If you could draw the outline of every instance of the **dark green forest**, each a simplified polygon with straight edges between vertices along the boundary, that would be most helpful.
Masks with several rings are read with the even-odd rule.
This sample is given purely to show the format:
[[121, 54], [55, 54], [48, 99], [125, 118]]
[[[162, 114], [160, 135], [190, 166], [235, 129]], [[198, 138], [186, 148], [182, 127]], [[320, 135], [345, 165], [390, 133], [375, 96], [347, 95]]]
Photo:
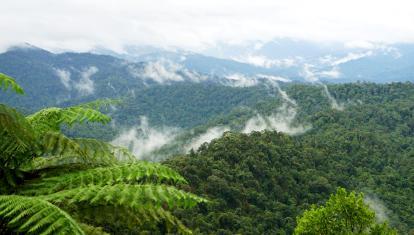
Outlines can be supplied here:
[[[232, 234], [236, 233], [251, 234], [291, 234], [296, 225], [296, 217], [313, 204], [322, 204], [337, 187], [342, 187], [360, 192], [377, 199], [377, 203], [383, 203], [389, 223], [403, 234], [412, 233], [414, 225], [414, 86], [410, 83], [376, 84], [358, 83], [337, 85], [330, 87], [336, 98], [351, 104], [343, 111], [332, 110], [321, 98], [320, 91], [317, 87], [298, 85], [287, 87], [288, 92], [298, 103], [301, 108], [301, 119], [312, 124], [312, 129], [302, 135], [292, 137], [281, 133], [269, 131], [247, 134], [227, 133], [221, 138], [204, 145], [198, 151], [185, 155], [171, 158], [165, 163], [181, 172], [190, 182], [190, 190], [215, 200], [213, 204], [196, 208], [191, 213], [177, 212], [194, 229], [203, 233], [213, 233]], [[221, 123], [228, 119], [220, 118]]]

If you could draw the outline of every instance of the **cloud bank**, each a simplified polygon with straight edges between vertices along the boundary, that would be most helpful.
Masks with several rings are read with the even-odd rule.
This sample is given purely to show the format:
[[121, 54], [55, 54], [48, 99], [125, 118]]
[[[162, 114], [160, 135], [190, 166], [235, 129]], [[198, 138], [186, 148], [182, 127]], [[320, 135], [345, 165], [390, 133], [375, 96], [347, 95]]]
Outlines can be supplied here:
[[130, 64], [128, 68], [130, 73], [134, 76], [138, 78], [143, 78], [147, 80], [151, 80], [161, 84], [172, 82], [189, 81], [195, 82], [199, 82], [207, 79], [207, 77], [201, 75], [194, 71], [191, 71], [182, 65], [166, 59], [161, 59], [154, 61], [146, 62], [143, 68], [134, 66]]
[[312, 127], [306, 125], [294, 124], [294, 121], [297, 114], [297, 111], [295, 107], [289, 107], [288, 105], [284, 104], [276, 110], [276, 112], [268, 116], [264, 116], [259, 114], [252, 118], [247, 121], [242, 131], [244, 133], [249, 133], [253, 131], [272, 130], [276, 130], [291, 135], [295, 135], [304, 133]]
[[137, 44], [167, 47], [177, 47], [200, 51], [221, 42], [236, 44], [254, 40], [269, 41], [278, 37], [286, 37], [319, 41], [355, 41], [414, 42], [414, 27], [412, 27], [414, 2], [403, 0], [388, 1], [384, 0], [370, 1], [349, 0], [345, 1], [332, 1], [318, 0], [310, 1], [292, 0], [288, 1], [276, 0], [259, 0], [255, 1], [233, 0], [222, 1], [216, 0], [205, 0], [195, 1], [187, 0], [177, 1], [161, 0], [145, 1], [127, 0], [123, 1], [109, 0], [104, 2], [96, 0], [39, 0], [35, 1], [13, 0], [2, 0], [2, 13], [0, 17], [0, 27], [4, 33], [0, 39], [0, 49], [21, 42], [27, 42], [51, 50], [63, 49], [67, 50], [84, 51], [92, 49], [98, 46], [122, 52], [125, 45]]

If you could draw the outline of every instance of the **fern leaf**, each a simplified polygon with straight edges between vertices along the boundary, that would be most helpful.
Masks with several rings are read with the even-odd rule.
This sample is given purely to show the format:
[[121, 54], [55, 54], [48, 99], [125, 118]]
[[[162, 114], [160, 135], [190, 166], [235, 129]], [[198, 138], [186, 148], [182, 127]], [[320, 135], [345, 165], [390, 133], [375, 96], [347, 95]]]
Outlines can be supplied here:
[[47, 132], [42, 136], [40, 141], [41, 145], [41, 151], [40, 155], [55, 155], [53, 156], [68, 155], [86, 157], [86, 153], [77, 142], [73, 140], [58, 132]]
[[24, 94], [24, 90], [16, 83], [14, 79], [2, 73], [0, 73], [0, 89], [2, 89], [5, 91], [9, 89], [10, 87], [15, 93], [20, 94]]
[[34, 159], [32, 163], [25, 168], [26, 171], [41, 170], [51, 168], [63, 167], [76, 164], [79, 165], [87, 165], [88, 168], [100, 166], [108, 166], [116, 164], [120, 161], [127, 162], [134, 161], [135, 157], [125, 148], [114, 146], [105, 142], [97, 140], [84, 138], [72, 139], [68, 138], [62, 134], [55, 132], [47, 132], [43, 137], [41, 141], [41, 154], [42, 156]]
[[91, 184], [99, 186], [112, 185], [120, 183], [126, 183], [131, 184], [157, 182], [158, 183], [187, 183], [185, 179], [175, 171], [158, 163], [153, 163], [141, 161], [133, 163], [117, 165], [109, 167], [101, 167], [54, 177], [44, 178], [39, 182], [25, 185], [24, 190], [21, 192], [27, 195], [39, 195], [52, 193], [67, 189], [71, 189], [79, 187], [84, 187]]
[[14, 109], [7, 106], [3, 104], [0, 104], [0, 136], [2, 140], [2, 143], [0, 143], [0, 150], [4, 155], [4, 153], [9, 154], [13, 153], [17, 151], [22, 152], [35, 147], [35, 138], [33, 134], [33, 130], [29, 124], [24, 118], [21, 114]]
[[151, 234], [151, 231], [158, 230], [160, 225], [165, 225], [169, 234], [192, 234], [191, 232], [180, 220], [164, 209], [160, 207], [155, 207], [151, 205], [141, 205], [139, 209], [132, 210], [121, 206], [98, 206], [94, 207], [82, 205], [75, 209], [81, 220], [95, 225], [102, 226], [110, 225], [110, 227], [132, 231], [140, 231], [143, 233]]
[[42, 234], [46, 235], [51, 234], [73, 234], [75, 235], [84, 234], [83, 230], [80, 227], [68, 214], [54, 205], [42, 199], [13, 195], [7, 195], [5, 196], [0, 196], [0, 218], [8, 222], [8, 226], [12, 229], [29, 234]]
[[198, 203], [207, 202], [207, 200], [190, 193], [179, 190], [171, 186], [161, 185], [151, 185], [149, 184], [141, 185], [117, 184], [115, 185], [110, 185], [102, 186], [90, 185], [62, 191], [48, 195], [40, 196], [41, 198], [54, 203], [59, 203], [63, 202], [68, 203], [82, 203], [86, 202], [92, 205], [118, 205], [134, 209], [138, 209], [145, 204], [153, 205], [159, 207], [166, 205], [170, 208], [180, 207], [183, 208], [190, 208], [194, 206]]
[[110, 163], [114, 163], [120, 161], [132, 161], [136, 159], [136, 157], [130, 153], [127, 149], [122, 147], [114, 146], [108, 143], [94, 139], [84, 138], [75, 138], [74, 141], [79, 144], [88, 157], [91, 162], [100, 162], [109, 164]]
[[44, 133], [48, 131], [60, 131], [60, 124], [66, 124], [71, 125], [75, 123], [92, 122], [98, 122], [106, 124], [110, 121], [110, 118], [106, 115], [96, 110], [89, 108], [79, 107], [59, 108], [54, 107], [50, 108], [46, 108], [26, 117], [26, 118], [32, 125], [36, 130], [40, 134]]

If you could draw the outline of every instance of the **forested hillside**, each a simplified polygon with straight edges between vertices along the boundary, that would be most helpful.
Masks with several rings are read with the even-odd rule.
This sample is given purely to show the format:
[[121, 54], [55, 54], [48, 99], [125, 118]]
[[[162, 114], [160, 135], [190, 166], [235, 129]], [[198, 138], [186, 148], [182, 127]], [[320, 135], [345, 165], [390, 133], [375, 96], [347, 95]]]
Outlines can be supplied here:
[[300, 105], [308, 115], [302, 117], [313, 125], [305, 134], [292, 137], [276, 132], [254, 132], [250, 134], [225, 133], [223, 137], [201, 147], [197, 152], [182, 156], [172, 158], [165, 163], [179, 171], [190, 180], [190, 190], [211, 198], [215, 203], [206, 207], [199, 207], [191, 213], [176, 212], [181, 216], [194, 228], [203, 233], [217, 232], [231, 234], [237, 233], [252, 234], [291, 234], [295, 226], [295, 218], [313, 203], [321, 203], [339, 186], [365, 193], [369, 201], [381, 214], [381, 219], [387, 219], [404, 235], [414, 228], [414, 189], [414, 94], [413, 85], [397, 83], [385, 85], [367, 84], [347, 84], [334, 86], [331, 90], [339, 100], [357, 102], [348, 106], [344, 111], [333, 110], [311, 94], [317, 94], [316, 88], [300, 85], [289, 87], [288, 91]]
[[[116, 96], [114, 100], [101, 100], [107, 108], [101, 110], [113, 118], [110, 126], [97, 123], [62, 125], [63, 131], [70, 137], [88, 137], [109, 141], [118, 136], [123, 129], [136, 128], [140, 116], [145, 116], [153, 129], [162, 126], [179, 128], [178, 134], [164, 145], [146, 154], [152, 159], [160, 160], [165, 159], [162, 163], [176, 170], [188, 180], [189, 185], [179, 185], [182, 189], [209, 199], [210, 203], [200, 205], [190, 210], [175, 209], [174, 214], [196, 233], [209, 234], [292, 234], [297, 225], [297, 217], [314, 204], [322, 205], [339, 187], [365, 193], [365, 201], [376, 213], [378, 221], [386, 221], [403, 235], [412, 232], [414, 225], [413, 209], [414, 187], [414, 85], [410, 82], [385, 84], [361, 83], [327, 85], [328, 94], [321, 84], [284, 83], [274, 87], [267, 84], [249, 87], [233, 87], [217, 84], [180, 82], [168, 85], [157, 85], [140, 89], [138, 93]], [[107, 231], [129, 231], [126, 224], [115, 224], [105, 227], [102, 221], [97, 222], [83, 217], [89, 223], [101, 226]], [[191, 145], [197, 138], [213, 129], [219, 132], [212, 138], [198, 140], [199, 144], [206, 142], [197, 151], [198, 145]], [[252, 120], [261, 122], [261, 118], [266, 121], [248, 130], [247, 126]], [[69, 109], [76, 101], [61, 103]], [[340, 108], [333, 106], [333, 98]], [[144, 138], [137, 141], [150, 141]]]

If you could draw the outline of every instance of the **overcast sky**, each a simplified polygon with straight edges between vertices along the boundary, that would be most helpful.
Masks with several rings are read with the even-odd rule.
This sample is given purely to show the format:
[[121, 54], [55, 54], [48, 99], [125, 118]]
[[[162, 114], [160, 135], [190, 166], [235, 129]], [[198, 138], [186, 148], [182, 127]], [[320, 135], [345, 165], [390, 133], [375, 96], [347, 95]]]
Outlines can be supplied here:
[[408, 0], [282, 0], [115, 0], [0, 0], [1, 11], [0, 18], [0, 50], [17, 43], [27, 42], [50, 50], [62, 49], [67, 50], [86, 51], [98, 46], [120, 51], [124, 45], [131, 45], [143, 44], [164, 47], [177, 47], [197, 51], [201, 51], [218, 43], [238, 44], [254, 40], [266, 41], [279, 37], [287, 37], [317, 41], [377, 41], [390, 43], [395, 42], [414, 42], [414, 1]]

